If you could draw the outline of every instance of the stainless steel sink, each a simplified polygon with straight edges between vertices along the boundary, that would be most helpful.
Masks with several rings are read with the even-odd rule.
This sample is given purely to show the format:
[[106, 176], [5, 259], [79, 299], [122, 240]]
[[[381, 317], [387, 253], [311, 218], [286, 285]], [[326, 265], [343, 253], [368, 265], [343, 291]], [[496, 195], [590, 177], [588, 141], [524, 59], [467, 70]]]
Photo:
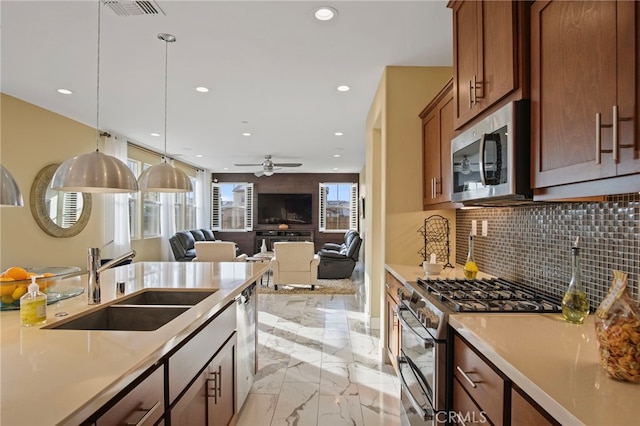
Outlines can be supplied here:
[[218, 289], [196, 290], [147, 289], [119, 299], [98, 309], [69, 318], [44, 327], [44, 329], [87, 330], [143, 331], [152, 331], [161, 327], [217, 291]]
[[119, 305], [169, 305], [176, 306], [187, 305], [191, 306], [197, 304], [218, 290], [169, 290], [149, 289], [120, 299], [114, 304]]
[[184, 307], [155, 305], [151, 306], [138, 306], [122, 305], [112, 304], [68, 320], [64, 320], [43, 328], [47, 329], [68, 330], [99, 330], [132, 331], [150, 331], [158, 329], [189, 309], [190, 305]]

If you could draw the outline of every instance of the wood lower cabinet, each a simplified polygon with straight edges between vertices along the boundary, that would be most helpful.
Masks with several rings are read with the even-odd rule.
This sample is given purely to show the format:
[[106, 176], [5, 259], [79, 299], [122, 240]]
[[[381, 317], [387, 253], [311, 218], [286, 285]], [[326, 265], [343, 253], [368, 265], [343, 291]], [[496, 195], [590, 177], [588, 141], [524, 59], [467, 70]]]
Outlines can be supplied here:
[[423, 206], [425, 210], [431, 208], [440, 208], [442, 204], [451, 201], [452, 188], [451, 141], [455, 135], [453, 124], [454, 103], [453, 98], [453, 80], [450, 80], [441, 91], [427, 106], [419, 115], [422, 120], [423, 133]]
[[125, 395], [114, 405], [97, 419], [94, 424], [98, 426], [125, 425], [153, 426], [164, 416], [164, 384], [163, 369], [161, 366], [144, 379]]
[[560, 424], [554, 420], [543, 410], [533, 402], [522, 392], [514, 387], [512, 387], [511, 394], [511, 424], [521, 426], [535, 426], [558, 425]]
[[172, 425], [186, 426], [197, 425], [229, 425], [235, 412], [235, 395], [236, 385], [235, 381], [236, 333], [232, 337], [209, 363], [203, 371], [197, 375], [194, 382], [188, 387], [183, 395], [171, 410], [170, 416]]
[[640, 191], [640, 143], [638, 139], [638, 120], [640, 93], [638, 74], [640, 3], [632, 1], [545, 1], [534, 2], [531, 7], [531, 54], [532, 172], [532, 184], [536, 191], [537, 199], [548, 199], [554, 196], [591, 196]]
[[398, 289], [404, 288], [404, 284], [397, 279], [390, 273], [386, 270], [385, 275], [385, 314], [386, 318], [385, 325], [385, 346], [387, 351], [387, 355], [396, 372], [398, 370], [397, 359], [400, 353], [400, 323], [397, 315], [396, 308], [399, 302], [398, 295]]
[[478, 424], [492, 424], [497, 425], [508, 424], [520, 426], [530, 426], [559, 425], [557, 421], [538, 405], [497, 368], [493, 364], [486, 360], [466, 341], [456, 333], [453, 338], [454, 349], [453, 358], [452, 397], [453, 397], [452, 414], [455, 414], [455, 423], [459, 425]]
[[509, 94], [522, 87], [524, 63], [526, 61], [521, 43], [525, 37], [525, 28], [521, 19], [528, 5], [522, 4], [527, 2], [509, 1], [465, 0], [461, 1], [450, 1], [448, 5], [453, 11], [454, 71], [454, 128], [459, 129], [481, 113]]

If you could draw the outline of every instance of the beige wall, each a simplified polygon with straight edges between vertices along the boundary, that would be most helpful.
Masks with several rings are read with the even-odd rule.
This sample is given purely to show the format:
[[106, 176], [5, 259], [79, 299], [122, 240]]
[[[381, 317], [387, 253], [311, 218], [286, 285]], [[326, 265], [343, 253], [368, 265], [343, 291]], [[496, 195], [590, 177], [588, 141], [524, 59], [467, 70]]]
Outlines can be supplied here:
[[8, 207], [0, 207], [0, 268], [4, 269], [10, 266], [78, 266], [86, 269], [87, 248], [104, 245], [102, 221], [103, 215], [103, 207], [101, 195], [92, 195], [92, 214], [87, 226], [79, 235], [68, 238], [55, 238], [48, 235], [40, 229], [34, 220], [29, 207], [29, 197], [31, 185], [38, 172], [47, 165], [61, 162], [76, 155], [89, 152], [95, 149], [96, 134], [93, 128], [9, 96], [2, 93], [0, 100], [1, 129], [0, 138], [0, 158], [3, 164], [14, 176], [23, 194], [25, 206], [20, 208]]
[[[367, 119], [366, 173], [366, 188], [368, 223], [368, 237], [365, 241], [365, 283], [370, 293], [370, 314], [373, 322], [383, 314], [384, 298], [384, 263], [419, 264], [422, 260], [417, 251], [423, 246], [423, 238], [417, 232], [425, 218], [433, 214], [441, 214], [450, 219], [451, 239], [455, 241], [455, 211], [422, 211], [422, 125], [418, 115], [432, 98], [439, 92], [452, 75], [452, 67], [386, 67]], [[369, 214], [369, 204], [372, 210]]]

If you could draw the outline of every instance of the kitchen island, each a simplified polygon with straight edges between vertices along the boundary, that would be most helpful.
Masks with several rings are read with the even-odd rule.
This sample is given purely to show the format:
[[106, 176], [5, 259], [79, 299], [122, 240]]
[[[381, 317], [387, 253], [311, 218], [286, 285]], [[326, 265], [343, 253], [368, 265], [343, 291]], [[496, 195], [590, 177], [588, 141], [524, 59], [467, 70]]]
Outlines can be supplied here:
[[[0, 422], [4, 425], [27, 425], [80, 424], [141, 376], [173, 353], [189, 338], [210, 322], [246, 288], [261, 277], [268, 265], [257, 263], [231, 262], [226, 263], [142, 262], [107, 270], [101, 274], [102, 305], [140, 290], [152, 288], [171, 289], [216, 290], [213, 294], [155, 331], [106, 331], [60, 330], [37, 327], [20, 327], [19, 311], [0, 312], [1, 336], [0, 354], [1, 366]], [[87, 293], [47, 306], [47, 327], [70, 316], [101, 307], [88, 304]], [[79, 286], [86, 286], [86, 275], [62, 280], [60, 284], [75, 283]], [[116, 294], [116, 282], [125, 282], [124, 296]]]

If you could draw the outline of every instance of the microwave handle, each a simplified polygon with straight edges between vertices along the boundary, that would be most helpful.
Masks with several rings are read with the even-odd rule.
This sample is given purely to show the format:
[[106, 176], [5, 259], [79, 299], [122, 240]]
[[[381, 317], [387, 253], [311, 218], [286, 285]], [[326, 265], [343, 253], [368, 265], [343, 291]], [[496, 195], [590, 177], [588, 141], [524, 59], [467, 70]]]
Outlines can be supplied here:
[[502, 155], [502, 143], [499, 135], [496, 135], [483, 133], [480, 142], [480, 154], [479, 168], [482, 186], [487, 186], [487, 180], [485, 165], [486, 164], [485, 157], [485, 148], [487, 139], [495, 142], [497, 147], [496, 162], [494, 166], [494, 177], [488, 185], [498, 185], [500, 182], [501, 165]]

